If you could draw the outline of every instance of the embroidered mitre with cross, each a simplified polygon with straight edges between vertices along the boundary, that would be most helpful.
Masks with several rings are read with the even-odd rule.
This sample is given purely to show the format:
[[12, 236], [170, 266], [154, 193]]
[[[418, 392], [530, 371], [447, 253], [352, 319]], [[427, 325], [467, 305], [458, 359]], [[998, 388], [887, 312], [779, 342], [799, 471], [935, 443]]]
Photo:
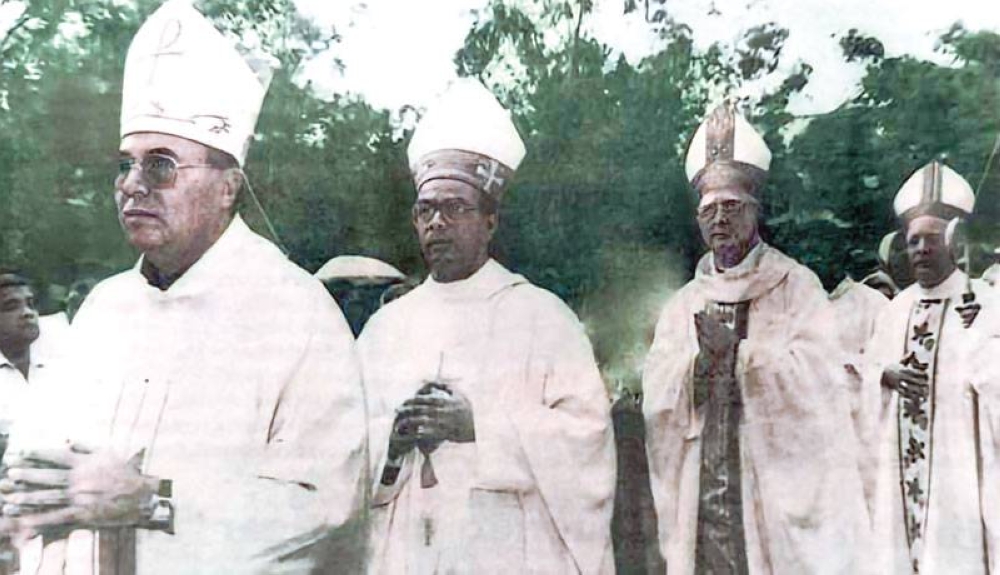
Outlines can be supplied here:
[[454, 82], [440, 99], [431, 106], [417, 125], [407, 151], [411, 170], [417, 191], [427, 182], [438, 179], [451, 179], [464, 182], [499, 201], [527, 151], [511, 119], [510, 113], [504, 109], [493, 94], [477, 80], [464, 78]]
[[169, 0], [148, 18], [136, 34], [129, 48], [125, 64], [120, 123], [120, 137], [139, 132], [154, 132], [173, 135], [195, 141], [230, 154], [242, 166], [253, 137], [259, 113], [277, 62], [269, 56], [262, 54], [244, 57], [232, 42], [224, 36], [187, 0]]

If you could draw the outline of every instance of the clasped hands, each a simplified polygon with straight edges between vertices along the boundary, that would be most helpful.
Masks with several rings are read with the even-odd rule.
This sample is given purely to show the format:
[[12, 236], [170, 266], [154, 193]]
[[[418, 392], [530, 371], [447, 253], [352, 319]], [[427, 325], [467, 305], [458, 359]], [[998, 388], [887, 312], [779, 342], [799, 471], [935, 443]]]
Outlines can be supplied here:
[[471, 403], [465, 395], [443, 383], [437, 382], [428, 382], [423, 385], [413, 397], [403, 402], [397, 409], [389, 444], [389, 460], [398, 459], [416, 447], [426, 454], [432, 453], [443, 441], [462, 442], [475, 442], [474, 420]]
[[0, 485], [0, 496], [3, 502], [3, 531], [25, 540], [40, 534], [65, 532], [77, 528], [88, 529], [139, 525], [148, 519], [151, 502], [157, 491], [158, 479], [140, 474], [141, 453], [128, 460], [107, 451], [92, 450], [75, 444], [60, 449], [34, 451], [8, 455]]

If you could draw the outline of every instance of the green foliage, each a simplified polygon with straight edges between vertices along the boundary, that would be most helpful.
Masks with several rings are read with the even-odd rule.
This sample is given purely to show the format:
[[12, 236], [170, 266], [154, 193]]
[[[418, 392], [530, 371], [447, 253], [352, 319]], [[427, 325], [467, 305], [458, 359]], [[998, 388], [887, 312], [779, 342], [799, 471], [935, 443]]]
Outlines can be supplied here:
[[788, 36], [788, 30], [777, 27], [773, 22], [750, 28], [741, 46], [737, 46], [736, 53], [740, 76], [745, 79], [750, 79], [774, 72], [779, 62], [779, 57], [785, 41]]
[[[875, 266], [875, 247], [881, 236], [896, 226], [891, 207], [895, 192], [910, 174], [934, 158], [941, 157], [976, 187], [995, 139], [1000, 132], [1000, 76], [989, 67], [999, 61], [981, 46], [1000, 43], [996, 34], [968, 34], [955, 27], [942, 38], [941, 49], [968, 57], [961, 66], [945, 67], [907, 57], [870, 59], [860, 94], [833, 112], [812, 119], [807, 128], [795, 137], [787, 151], [779, 147], [773, 161], [772, 190], [778, 193], [769, 198], [771, 214], [786, 217], [771, 221], [776, 243], [818, 273], [829, 289], [846, 273], [858, 279]], [[1000, 181], [994, 165], [993, 174], [979, 192], [973, 238], [984, 245], [1000, 243], [1000, 211], [997, 199]], [[851, 31], [848, 44], [875, 46], [875, 39], [862, 39]], [[974, 253], [973, 270], [979, 271], [987, 263], [984, 251]]]
[[860, 34], [858, 30], [853, 28], [848, 31], [848, 34], [840, 39], [839, 43], [842, 49], [845, 59], [849, 62], [870, 58], [879, 59], [884, 57], [884, 46], [878, 39]]
[[67, 284], [80, 270], [96, 261], [119, 266], [127, 252], [115, 227], [110, 189], [117, 136], [117, 103], [120, 98], [122, 55], [139, 23], [135, 9], [97, 0], [53, 3], [30, 3], [0, 44], [4, 71], [0, 78], [0, 100], [6, 111], [0, 118], [0, 171], [4, 174], [0, 191], [0, 215], [6, 223], [0, 231], [0, 253], [5, 264], [23, 268], [43, 284], [53, 281]]

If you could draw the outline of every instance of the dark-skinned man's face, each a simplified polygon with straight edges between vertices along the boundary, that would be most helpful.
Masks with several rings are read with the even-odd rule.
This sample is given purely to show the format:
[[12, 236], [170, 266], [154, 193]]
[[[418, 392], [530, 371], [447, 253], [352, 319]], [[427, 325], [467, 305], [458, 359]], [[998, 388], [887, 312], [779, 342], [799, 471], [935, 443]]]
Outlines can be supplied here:
[[948, 278], [955, 269], [956, 265], [947, 246], [945, 236], [948, 221], [934, 216], [919, 216], [908, 223], [906, 227], [906, 244], [910, 265], [917, 282], [925, 289], [931, 288], [938, 285]]
[[413, 223], [417, 233], [423, 256], [435, 280], [441, 282], [450, 282], [467, 278], [477, 271], [488, 259], [489, 243], [496, 229], [498, 218], [496, 213], [489, 213], [484, 204], [481, 192], [472, 186], [458, 180], [438, 179], [429, 181], [421, 187], [413, 209]]
[[35, 308], [35, 300], [33, 291], [27, 286], [10, 286], [0, 288], [0, 344], [7, 349], [22, 349], [27, 347], [39, 337], [38, 314]]

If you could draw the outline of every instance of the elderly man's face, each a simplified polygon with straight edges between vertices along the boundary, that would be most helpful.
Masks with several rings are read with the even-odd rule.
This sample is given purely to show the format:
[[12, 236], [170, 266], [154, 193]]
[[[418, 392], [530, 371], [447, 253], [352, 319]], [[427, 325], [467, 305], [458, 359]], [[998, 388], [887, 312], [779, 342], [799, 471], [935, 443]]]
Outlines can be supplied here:
[[711, 192], [705, 196], [698, 209], [697, 218], [702, 237], [708, 247], [712, 250], [717, 265], [724, 268], [733, 267], [743, 260], [749, 252], [757, 235], [757, 225], [758, 213], [757, 204], [739, 189], [724, 189]]
[[906, 227], [907, 252], [912, 270], [917, 282], [925, 289], [938, 285], [950, 276], [956, 266], [945, 240], [945, 232], [949, 221], [932, 216], [920, 216], [909, 222]]
[[455, 180], [439, 179], [428, 182], [422, 186], [413, 209], [413, 223], [417, 233], [423, 255], [435, 280], [442, 282], [449, 282], [467, 278], [477, 271], [488, 259], [488, 247], [498, 222], [497, 213], [487, 213], [483, 204], [480, 191], [468, 184]]
[[169, 182], [156, 185], [154, 174], [146, 174], [136, 166], [116, 180], [115, 198], [120, 222], [131, 244], [144, 253], [157, 266], [193, 263], [218, 237], [228, 221], [237, 190], [232, 188], [232, 181], [227, 179], [225, 170], [206, 165], [209, 147], [180, 137], [157, 133], [136, 133], [125, 137], [120, 144], [120, 158], [139, 161], [150, 155], [166, 156], [173, 159], [179, 166]]
[[35, 305], [35, 299], [33, 291], [27, 286], [9, 286], [0, 289], [0, 343], [2, 348], [25, 348], [35, 341], [39, 337], [38, 315]]

